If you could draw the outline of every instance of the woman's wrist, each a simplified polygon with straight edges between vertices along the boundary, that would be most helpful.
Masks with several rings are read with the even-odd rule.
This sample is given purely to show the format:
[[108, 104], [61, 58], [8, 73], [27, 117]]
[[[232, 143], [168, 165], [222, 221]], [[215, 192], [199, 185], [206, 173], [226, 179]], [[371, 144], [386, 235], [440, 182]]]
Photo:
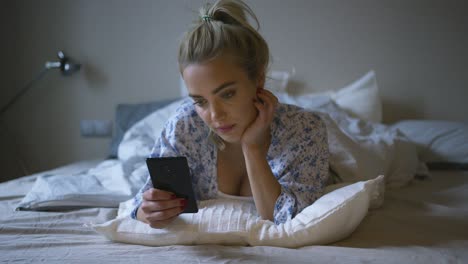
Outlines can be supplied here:
[[135, 213], [135, 219], [142, 222], [145, 222], [141, 214], [142, 214], [141, 209], [140, 211], [141, 203], [137, 208], [136, 206]]
[[266, 158], [267, 152], [263, 146], [255, 145], [242, 145], [242, 150], [245, 158], [249, 159], [250, 160], [254, 159], [253, 160], [261, 158], [263, 159]]

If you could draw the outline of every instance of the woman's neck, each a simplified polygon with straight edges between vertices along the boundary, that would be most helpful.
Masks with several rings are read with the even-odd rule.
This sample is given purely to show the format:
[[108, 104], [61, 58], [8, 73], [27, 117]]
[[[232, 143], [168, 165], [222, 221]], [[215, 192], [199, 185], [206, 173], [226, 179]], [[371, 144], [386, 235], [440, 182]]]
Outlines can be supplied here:
[[242, 147], [240, 143], [231, 143], [225, 142], [225, 148], [222, 150], [220, 150], [224, 155], [232, 157], [235, 156], [241, 156], [243, 157]]

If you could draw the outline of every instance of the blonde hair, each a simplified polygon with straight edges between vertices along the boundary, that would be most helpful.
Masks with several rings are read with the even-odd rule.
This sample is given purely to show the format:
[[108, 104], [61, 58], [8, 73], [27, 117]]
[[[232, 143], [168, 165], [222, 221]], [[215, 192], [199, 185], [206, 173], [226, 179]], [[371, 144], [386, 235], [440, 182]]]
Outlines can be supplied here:
[[[250, 79], [254, 80], [265, 75], [269, 62], [269, 49], [267, 44], [263, 37], [258, 33], [260, 27], [256, 16], [247, 4], [240, 0], [219, 0], [212, 4], [208, 3], [199, 10], [199, 16], [195, 24], [189, 31], [185, 33], [179, 47], [178, 61], [180, 73], [189, 65], [202, 63], [211, 60], [224, 53], [230, 55], [236, 64], [245, 70]], [[249, 15], [256, 23], [256, 28], [252, 27], [247, 20]]]
[[[256, 16], [249, 6], [240, 0], [219, 0], [212, 4], [208, 3], [199, 10], [199, 16], [192, 28], [185, 33], [180, 44], [178, 57], [179, 71], [183, 76], [183, 70], [189, 65], [194, 64], [198, 64], [209, 61], [223, 54], [227, 54], [231, 58], [235, 64], [244, 69], [250, 80], [256, 81], [260, 78], [265, 78], [266, 73], [270, 59], [269, 48], [265, 40], [258, 32], [260, 26]], [[223, 140], [212, 131], [210, 131], [209, 138], [222, 150], [225, 146]], [[248, 21], [248, 17], [252, 18], [256, 24], [255, 28], [250, 25]]]

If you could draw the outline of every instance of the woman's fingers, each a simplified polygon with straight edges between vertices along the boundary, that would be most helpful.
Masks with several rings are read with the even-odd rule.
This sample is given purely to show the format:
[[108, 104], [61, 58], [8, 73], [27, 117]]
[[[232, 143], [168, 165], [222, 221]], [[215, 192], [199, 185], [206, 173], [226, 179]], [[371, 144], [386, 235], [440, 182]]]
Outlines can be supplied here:
[[264, 89], [262, 89], [256, 94], [263, 103], [258, 102], [258, 99], [255, 104], [260, 113], [259, 113], [262, 119], [263, 118], [265, 122], [270, 122], [273, 118], [276, 107], [278, 103], [278, 99], [269, 91]]
[[178, 199], [159, 201], [150, 201], [144, 200], [141, 205], [141, 210], [147, 214], [149, 214], [153, 212], [165, 210], [178, 207], [182, 207], [186, 205], [186, 199], [180, 198], [176, 198]]
[[143, 199], [150, 201], [154, 201], [167, 200], [175, 199], [176, 197], [173, 193], [158, 189], [152, 188], [150, 189], [149, 189], [143, 193]]
[[270, 101], [276, 104], [278, 101], [277, 97], [270, 91], [265, 89], [262, 89], [261, 92], [261, 94], [266, 96], [270, 99], [272, 100]]
[[161, 228], [168, 224], [183, 211], [187, 202], [186, 199], [181, 198], [177, 198], [173, 193], [153, 188], [148, 190], [143, 193], [143, 200], [141, 204], [139, 209], [142, 213], [142, 219], [147, 223], [153, 228]]

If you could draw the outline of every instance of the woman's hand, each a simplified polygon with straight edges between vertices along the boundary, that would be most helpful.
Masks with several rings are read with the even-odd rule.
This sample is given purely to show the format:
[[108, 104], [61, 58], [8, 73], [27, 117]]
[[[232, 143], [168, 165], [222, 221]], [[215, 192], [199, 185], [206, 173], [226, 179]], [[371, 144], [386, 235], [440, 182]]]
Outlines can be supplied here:
[[138, 209], [137, 214], [137, 219], [148, 224], [153, 228], [162, 228], [174, 220], [184, 209], [186, 205], [187, 201], [182, 198], [178, 198], [172, 193], [165, 191], [157, 189], [151, 188], [143, 193], [142, 197], [143, 201]]
[[244, 132], [241, 139], [242, 149], [247, 150], [245, 149], [260, 151], [266, 156], [269, 148], [271, 139], [270, 130], [270, 126], [272, 121], [274, 117], [275, 110], [278, 104], [278, 99], [270, 91], [263, 89], [257, 89], [257, 98], [259, 99], [254, 100], [254, 104], [258, 111], [258, 114], [256, 118], [247, 128]]

